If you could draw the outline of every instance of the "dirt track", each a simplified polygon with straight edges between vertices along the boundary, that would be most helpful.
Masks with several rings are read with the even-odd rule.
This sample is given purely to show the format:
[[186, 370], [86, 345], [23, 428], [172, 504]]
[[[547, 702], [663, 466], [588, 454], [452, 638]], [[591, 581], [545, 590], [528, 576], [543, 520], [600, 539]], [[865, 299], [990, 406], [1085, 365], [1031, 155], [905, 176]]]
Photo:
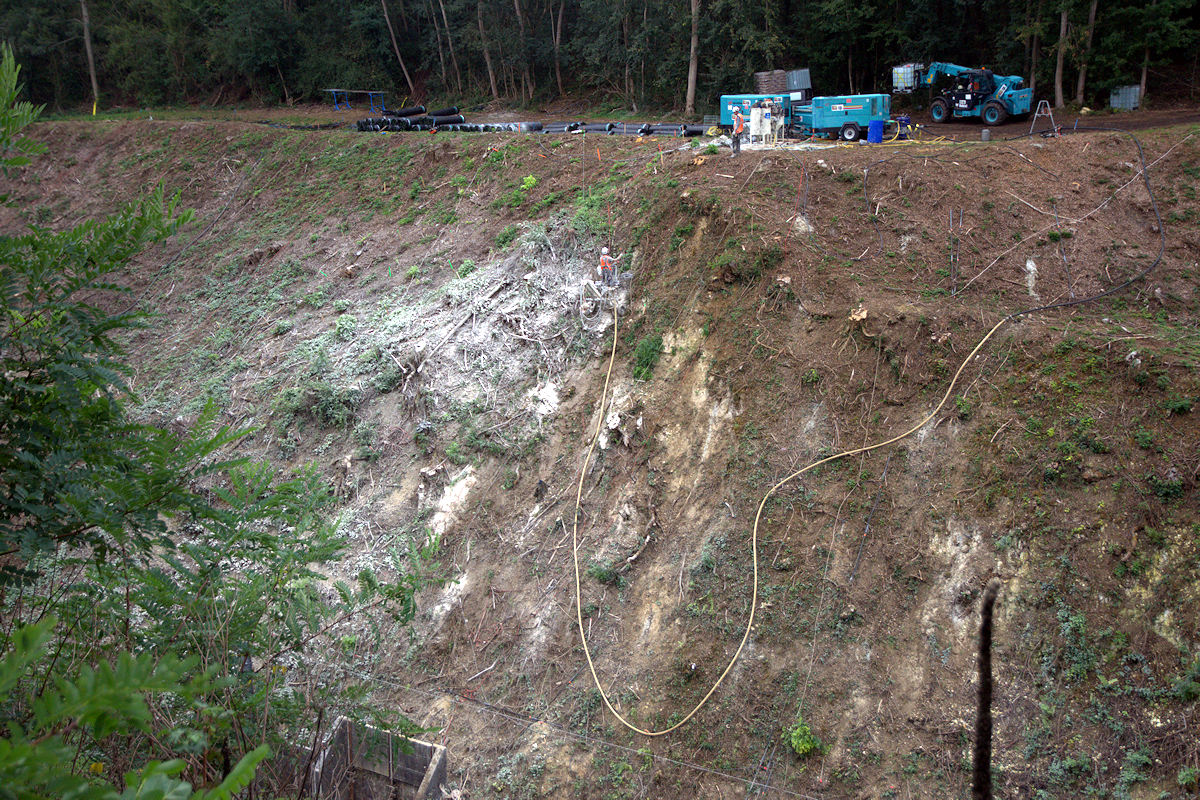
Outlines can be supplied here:
[[[1182, 107], [1171, 109], [1115, 113], [1102, 113], [1083, 116], [1076, 114], [1056, 114], [1054, 118], [1056, 125], [1069, 132], [1078, 127], [1087, 128], [1113, 128], [1121, 130], [1135, 131], [1189, 124], [1200, 123], [1200, 107]], [[978, 140], [983, 125], [977, 120], [937, 124], [929, 121], [927, 115], [917, 114], [916, 121], [926, 126], [931, 134], [958, 141]], [[1035, 120], [1031, 116], [1025, 121], [1012, 121], [992, 129], [992, 136], [997, 139], [1007, 140], [1028, 135]], [[1043, 117], [1037, 119], [1034, 136], [1047, 131], [1051, 128], [1048, 120]]]

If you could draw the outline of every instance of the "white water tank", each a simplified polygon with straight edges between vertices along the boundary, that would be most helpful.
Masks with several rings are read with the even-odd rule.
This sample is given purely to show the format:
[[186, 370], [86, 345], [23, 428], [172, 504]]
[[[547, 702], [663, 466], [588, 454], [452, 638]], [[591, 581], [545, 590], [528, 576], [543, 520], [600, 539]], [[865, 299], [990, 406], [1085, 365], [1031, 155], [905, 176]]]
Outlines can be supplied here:
[[771, 134], [770, 123], [769, 110], [759, 107], [752, 107], [750, 111], [749, 133], [752, 141], [756, 139], [763, 140]]

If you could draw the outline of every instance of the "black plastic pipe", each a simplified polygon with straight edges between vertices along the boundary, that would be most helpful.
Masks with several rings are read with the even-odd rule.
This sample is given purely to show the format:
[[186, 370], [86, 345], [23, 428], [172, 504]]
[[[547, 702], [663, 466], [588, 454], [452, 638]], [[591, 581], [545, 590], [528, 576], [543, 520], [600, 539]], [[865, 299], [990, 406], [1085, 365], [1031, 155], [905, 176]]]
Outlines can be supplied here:
[[[428, 111], [428, 116], [434, 117], [451, 116], [459, 114], [459, 107], [455, 106], [450, 107], [429, 112]], [[421, 111], [425, 111], [423, 107]]]
[[406, 117], [422, 115], [426, 113], [426, 107], [423, 105], [416, 105], [418, 106], [406, 107], [388, 112], [389, 116], [398, 117]]

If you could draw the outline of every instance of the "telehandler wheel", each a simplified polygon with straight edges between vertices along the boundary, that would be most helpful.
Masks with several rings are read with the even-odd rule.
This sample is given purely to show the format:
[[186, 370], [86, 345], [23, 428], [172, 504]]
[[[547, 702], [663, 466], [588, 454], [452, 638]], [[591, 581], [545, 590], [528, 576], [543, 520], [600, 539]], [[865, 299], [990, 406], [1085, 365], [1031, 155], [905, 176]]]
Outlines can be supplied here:
[[1009, 116], [1006, 108], [1000, 103], [996, 101], [991, 101], [985, 105], [982, 111], [982, 118], [984, 123], [988, 125], [999, 125], [1004, 123]]
[[846, 122], [841, 128], [839, 132], [840, 139], [845, 142], [857, 142], [861, 137], [861, 130], [859, 126], [852, 122]]
[[942, 123], [946, 121], [950, 114], [950, 110], [949, 105], [945, 99], [941, 97], [936, 97], [931, 103], [929, 109], [930, 116], [933, 122], [938, 123]]

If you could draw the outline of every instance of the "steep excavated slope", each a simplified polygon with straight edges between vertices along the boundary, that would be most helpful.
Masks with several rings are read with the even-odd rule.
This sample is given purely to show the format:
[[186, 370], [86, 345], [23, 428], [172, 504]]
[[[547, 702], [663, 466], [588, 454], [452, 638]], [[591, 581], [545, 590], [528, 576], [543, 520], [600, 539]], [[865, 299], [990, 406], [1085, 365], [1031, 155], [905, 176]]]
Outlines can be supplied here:
[[[1151, 797], [1178, 791], [1197, 765], [1196, 697], [1180, 679], [1200, 653], [1200, 522], [1195, 491], [1200, 463], [1197, 305], [1200, 156], [1194, 131], [1171, 129], [1143, 135], [1160, 214], [1139, 178], [1139, 152], [1129, 137], [1111, 131], [983, 145], [747, 153], [735, 161], [673, 140], [638, 142], [610, 138], [373, 136], [287, 131], [224, 123], [61, 123], [37, 129], [53, 151], [14, 186], [28, 220], [56, 227], [106, 211], [147, 183], [163, 180], [200, 213], [191, 231], [130, 269], [129, 284], [163, 324], [134, 342], [142, 414], [185, 424], [206, 397], [260, 432], [243, 447], [287, 465], [317, 461], [339, 488], [358, 565], [386, 566], [392, 550], [440, 534], [446, 586], [426, 591], [412, 635], [362, 637], [342, 675], [374, 677], [381, 701], [394, 701], [451, 747], [454, 782], [473, 797], [967, 796], [978, 598], [990, 577], [1003, 580], [997, 621], [996, 760], [1001, 795]], [[688, 727], [657, 740], [629, 733], [606, 713], [586, 671], [575, 628], [570, 542], [575, 482], [598, 417], [611, 318], [578, 296], [605, 242], [633, 266], [601, 446], [585, 480], [581, 519], [584, 623], [605, 689], [632, 721], [659, 729], [682, 717], [709, 688], [739, 643], [751, 599], [749, 529], [761, 497], [777, 480], [821, 456], [891, 437], [927, 416], [978, 339], [1008, 312], [1104, 292], [1153, 264], [1164, 241], [1164, 258], [1147, 279], [1096, 303], [1024, 316], [1003, 327], [966, 370], [948, 405], [914, 435], [887, 449], [821, 466], [769, 500], [760, 532], [758, 615], [746, 649], [725, 683]], [[780, 740], [799, 712], [825, 747], [799, 759]]]

